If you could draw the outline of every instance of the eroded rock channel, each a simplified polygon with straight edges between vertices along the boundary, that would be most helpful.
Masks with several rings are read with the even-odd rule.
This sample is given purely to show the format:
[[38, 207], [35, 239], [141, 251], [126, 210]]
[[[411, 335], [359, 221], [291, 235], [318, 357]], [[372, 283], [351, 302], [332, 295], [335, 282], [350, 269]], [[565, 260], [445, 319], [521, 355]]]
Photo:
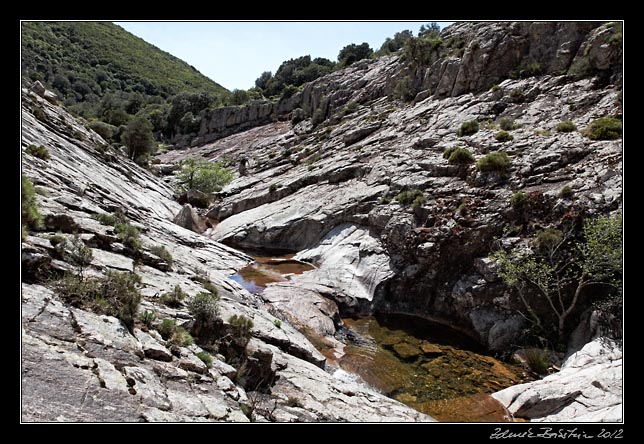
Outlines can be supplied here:
[[[266, 251], [245, 252], [255, 260], [228, 278], [261, 297], [279, 312], [279, 316], [295, 323], [303, 333], [327, 359], [327, 367], [339, 377], [364, 383], [388, 396], [442, 421], [504, 422], [513, 419], [503, 405], [488, 395], [494, 392], [533, 379], [521, 367], [500, 361], [485, 353], [484, 347], [468, 336], [443, 325], [407, 315], [368, 315], [339, 318], [340, 309], [331, 301], [315, 301], [312, 306], [324, 305], [328, 310], [311, 313], [306, 301], [291, 300], [292, 293], [289, 289], [287, 297], [278, 297], [281, 288], [294, 289], [292, 279], [310, 281], [306, 275], [316, 269], [311, 264], [294, 259], [308, 254], [271, 254]], [[320, 327], [325, 317], [334, 322], [336, 329], [334, 334]]]

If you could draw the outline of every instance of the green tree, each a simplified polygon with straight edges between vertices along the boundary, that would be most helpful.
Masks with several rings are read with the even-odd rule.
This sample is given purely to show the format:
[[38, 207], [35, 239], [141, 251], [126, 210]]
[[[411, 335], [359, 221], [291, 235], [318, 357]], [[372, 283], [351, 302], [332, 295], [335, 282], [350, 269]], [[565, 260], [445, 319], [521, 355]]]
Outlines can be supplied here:
[[232, 180], [233, 176], [232, 172], [226, 168], [222, 162], [217, 162], [199, 161], [192, 158], [187, 158], [182, 163], [182, 169], [178, 172], [179, 186], [179, 191], [186, 191], [190, 189], [194, 189], [206, 193], [210, 193], [219, 191]]
[[425, 38], [425, 37], [434, 38], [438, 38], [440, 34], [440, 26], [436, 22], [432, 22], [425, 25], [421, 25], [419, 30], [418, 37]]
[[128, 150], [128, 157], [133, 160], [146, 155], [152, 152], [154, 147], [154, 141], [151, 124], [145, 117], [138, 116], [133, 119], [128, 124], [124, 132], [121, 136], [121, 141], [124, 143]]
[[[497, 264], [499, 276], [509, 285], [515, 288], [528, 315], [519, 312], [536, 327], [545, 332], [555, 332], [560, 342], [564, 340], [566, 329], [566, 322], [571, 314], [578, 308], [582, 298], [590, 287], [603, 287], [600, 299], [606, 299], [621, 295], [622, 254], [621, 217], [600, 217], [586, 221], [583, 228], [583, 241], [575, 241], [572, 237], [572, 229], [565, 232], [554, 229], [547, 229], [538, 234], [536, 242], [538, 248], [534, 251], [516, 249], [509, 252], [500, 250], [491, 255]], [[547, 312], [556, 319], [556, 325], [548, 325], [547, 317], [543, 309], [544, 305]]]
[[43, 222], [43, 218], [39, 211], [35, 195], [35, 188], [32, 182], [24, 174], [21, 178], [22, 193], [21, 194], [21, 213], [23, 226], [26, 226], [32, 229], [38, 229], [42, 227]]
[[348, 66], [352, 64], [357, 61], [371, 57], [373, 51], [368, 43], [364, 42], [359, 45], [354, 44], [350, 44], [341, 49], [338, 55], [338, 61], [341, 66]]

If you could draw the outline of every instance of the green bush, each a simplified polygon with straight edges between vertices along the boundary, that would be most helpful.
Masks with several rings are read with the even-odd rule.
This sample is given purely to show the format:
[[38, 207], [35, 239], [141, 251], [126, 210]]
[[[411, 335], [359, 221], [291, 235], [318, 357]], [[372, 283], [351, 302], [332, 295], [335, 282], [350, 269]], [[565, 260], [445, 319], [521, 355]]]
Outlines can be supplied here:
[[140, 314], [140, 320], [148, 329], [152, 328], [153, 324], [156, 319], [156, 314], [153, 312], [147, 310]]
[[194, 342], [194, 340], [190, 333], [180, 326], [177, 326], [176, 329], [168, 341], [169, 346], [175, 345], [181, 347], [192, 345]]
[[108, 271], [100, 282], [100, 296], [108, 303], [110, 307], [107, 314], [117, 317], [132, 331], [134, 325], [134, 321], [141, 299], [141, 295], [138, 287], [141, 283], [141, 279], [139, 275], [129, 272], [122, 272]]
[[41, 159], [46, 161], [50, 160], [50, 155], [48, 150], [43, 145], [37, 146], [33, 144], [31, 144], [25, 149], [26, 153], [30, 155]]
[[269, 193], [274, 193], [277, 189], [277, 185], [275, 184], [271, 184], [269, 187]]
[[574, 194], [574, 190], [568, 184], [561, 189], [559, 193], [559, 197], [566, 199], [567, 199], [571, 198]]
[[526, 193], [522, 192], [517, 192], [512, 195], [510, 199], [510, 203], [512, 207], [513, 208], [518, 209], [522, 208], [526, 205], [527, 205], [529, 201], [529, 197]]
[[457, 133], [458, 136], [465, 136], [472, 135], [479, 131], [479, 125], [478, 121], [474, 120], [470, 121], [467, 121], [462, 123]]
[[164, 340], [169, 340], [175, 332], [177, 328], [176, 321], [172, 319], [165, 318], [161, 322], [156, 328], [159, 333]]
[[603, 117], [594, 120], [586, 129], [584, 133], [586, 136], [593, 140], [613, 140], [621, 137], [622, 129], [622, 124], [619, 119], [612, 117]]
[[443, 154], [443, 158], [447, 159], [450, 164], [466, 164], [474, 162], [474, 158], [471, 152], [467, 149], [463, 147], [449, 147]]
[[49, 237], [50, 244], [54, 247], [67, 241], [66, 237], [65, 237], [61, 235], [57, 234]]
[[44, 110], [38, 106], [34, 106], [33, 110], [32, 111], [35, 118], [42, 122], [47, 122], [48, 120], [47, 116]]
[[241, 315], [233, 315], [228, 319], [228, 323], [231, 325], [235, 339], [240, 345], [245, 346], [250, 339], [251, 335], [251, 331], [253, 327], [253, 321], [245, 316]]
[[541, 375], [546, 373], [549, 365], [548, 360], [548, 353], [543, 350], [535, 348], [531, 348], [524, 351], [527, 363], [530, 369], [536, 373]]
[[552, 227], [540, 231], [537, 235], [536, 240], [536, 244], [539, 249], [543, 251], [547, 251], [551, 250], [561, 243], [563, 239], [563, 235], [562, 231]]
[[202, 292], [193, 297], [188, 304], [188, 308], [190, 312], [195, 318], [195, 322], [199, 325], [208, 325], [213, 323], [218, 319], [219, 313], [219, 296], [209, 291], [207, 292]]
[[179, 183], [179, 191], [186, 191], [190, 189], [195, 189], [208, 194], [219, 191], [232, 180], [234, 174], [224, 166], [223, 162], [218, 162], [198, 161], [192, 158], [187, 158], [182, 163], [182, 167], [177, 176]]
[[424, 195], [419, 195], [421, 196], [418, 196], [412, 201], [411, 206], [414, 209], [419, 207], [426, 202], [426, 199]]
[[114, 227], [118, 238], [122, 241], [125, 246], [131, 249], [135, 253], [139, 251], [142, 245], [139, 239], [139, 230], [135, 227], [126, 223], [116, 223]]
[[155, 147], [153, 134], [152, 132], [153, 128], [151, 123], [146, 118], [141, 116], [136, 116], [127, 125], [125, 130], [121, 136], [121, 141], [127, 148], [128, 152], [128, 156], [131, 160], [135, 160], [141, 156], [145, 156], [151, 153]]
[[112, 214], [104, 213], [100, 213], [92, 215], [92, 218], [98, 221], [102, 224], [104, 225], [113, 226], [119, 221], [118, 217]]
[[505, 131], [500, 131], [495, 135], [495, 139], [500, 142], [505, 142], [513, 140], [513, 137], [509, 132]]
[[91, 129], [104, 139], [105, 141], [109, 142], [113, 141], [113, 139], [118, 130], [116, 126], [107, 123], [102, 121], [97, 120], [89, 123], [89, 128]]
[[394, 199], [402, 205], [408, 205], [412, 203], [419, 198], [424, 198], [423, 192], [417, 189], [413, 189], [415, 190], [404, 191], [396, 195]]
[[510, 118], [505, 117], [501, 119], [500, 118], [499, 124], [500, 128], [505, 131], [510, 131], [516, 128], [514, 120]]
[[418, 92], [418, 88], [416, 88], [412, 79], [408, 77], [402, 77], [396, 84], [393, 91], [394, 97], [398, 98], [405, 102], [411, 102], [416, 96]]
[[355, 62], [363, 59], [367, 59], [371, 57], [373, 53], [373, 51], [369, 44], [365, 42], [359, 45], [353, 44], [347, 45], [341, 49], [337, 57], [340, 66], [349, 66]]
[[208, 353], [204, 351], [196, 353], [198, 354], [195, 355], [205, 364], [207, 368], [211, 368], [212, 366], [213, 360], [212, 356]]
[[150, 248], [150, 250], [153, 254], [157, 256], [165, 262], [170, 266], [172, 266], [173, 262], [173, 258], [170, 252], [163, 246], [159, 245], [155, 245]]
[[56, 291], [64, 301], [75, 306], [88, 308], [99, 313], [105, 314], [119, 318], [129, 330], [133, 330], [135, 317], [141, 300], [139, 288], [142, 279], [137, 274], [129, 272], [123, 272], [107, 271], [104, 277], [97, 278], [93, 277], [84, 279], [82, 274], [69, 274], [56, 285]]
[[179, 308], [181, 305], [181, 301], [187, 296], [178, 283], [174, 288], [174, 289], [161, 295], [160, 301], [167, 306], [173, 308]]
[[21, 209], [22, 223], [31, 229], [40, 229], [43, 225], [43, 218], [39, 211], [35, 194], [36, 194], [34, 185], [24, 174], [21, 178]]
[[281, 330], [282, 322], [280, 320], [276, 319], [273, 322], [273, 323], [276, 328], [280, 328]]
[[577, 129], [574, 123], [570, 120], [566, 120], [561, 122], [556, 126], [556, 131], [559, 132], [564, 132], [564, 133], [568, 132], [572, 132], [576, 130]]
[[489, 172], [494, 171], [502, 173], [506, 171], [510, 164], [510, 160], [508, 156], [505, 152], [492, 152], [479, 159], [476, 165], [478, 170], [482, 172]]
[[514, 88], [510, 93], [510, 98], [513, 102], [518, 103], [523, 101], [524, 99], [524, 94], [523, 89], [519, 88]]

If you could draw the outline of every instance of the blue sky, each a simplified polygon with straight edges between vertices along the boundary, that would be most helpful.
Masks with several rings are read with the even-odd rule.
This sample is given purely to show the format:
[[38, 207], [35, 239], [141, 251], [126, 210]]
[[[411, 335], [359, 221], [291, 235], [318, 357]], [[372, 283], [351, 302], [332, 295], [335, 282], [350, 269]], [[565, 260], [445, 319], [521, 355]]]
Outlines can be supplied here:
[[[125, 29], [161, 49], [168, 52], [192, 65], [202, 73], [228, 89], [247, 89], [254, 86], [254, 81], [264, 71], [275, 72], [283, 61], [308, 54], [313, 58], [322, 57], [335, 61], [339, 50], [347, 44], [367, 42], [377, 50], [385, 39], [402, 30], [409, 29], [416, 35], [421, 25], [435, 20], [408, 22], [115, 22]], [[444, 27], [449, 22], [439, 22]]]

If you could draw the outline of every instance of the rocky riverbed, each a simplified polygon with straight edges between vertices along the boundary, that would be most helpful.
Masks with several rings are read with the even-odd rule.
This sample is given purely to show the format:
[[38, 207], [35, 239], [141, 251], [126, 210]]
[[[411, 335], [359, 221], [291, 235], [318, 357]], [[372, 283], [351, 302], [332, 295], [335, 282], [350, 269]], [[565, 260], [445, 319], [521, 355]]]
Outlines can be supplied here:
[[[601, 333], [579, 313], [576, 345], [589, 347], [568, 359], [560, 372], [524, 386], [522, 372], [486, 354], [508, 354], [525, 327], [514, 293], [500, 281], [488, 256], [496, 236], [516, 246], [529, 240], [523, 235], [575, 214], [616, 214], [622, 209], [622, 140], [591, 141], [582, 131], [597, 117], [621, 114], [621, 51], [607, 43], [614, 29], [608, 24], [456, 24], [444, 36], [463, 39], [462, 48], [443, 47], [428, 70], [413, 73], [397, 54], [361, 62], [310, 83], [288, 100], [255, 113], [252, 103], [224, 118], [214, 110], [191, 148], [171, 150], [156, 157], [149, 171], [108, 150], [100, 136], [64, 110], [25, 88], [22, 92], [22, 146], [45, 145], [52, 158], [47, 161], [23, 153], [22, 173], [35, 183], [46, 227], [30, 233], [22, 245], [22, 420], [27, 421], [362, 421], [503, 420], [507, 419], [615, 421], [621, 419], [621, 353], [608, 341], [589, 342]], [[115, 318], [68, 306], [52, 290], [54, 281], [73, 266], [57, 257], [50, 236], [77, 233], [94, 254], [87, 275], [100, 276], [111, 270], [130, 271], [135, 265], [112, 228], [94, 218], [120, 210], [141, 230], [143, 261], [136, 265], [143, 282], [141, 309], [190, 328], [193, 321], [185, 303], [173, 309], [160, 302], [160, 295], [180, 284], [190, 299], [203, 290], [203, 274], [218, 288], [224, 328], [232, 315], [243, 315], [254, 321], [247, 349], [258, 378], [273, 382], [262, 390], [247, 384], [223, 355], [214, 356], [210, 369], [197, 356], [202, 350], [197, 344], [176, 348], [138, 323], [131, 333]], [[244, 175], [238, 174], [205, 211], [179, 205], [172, 197], [176, 163], [193, 156], [209, 158], [250, 159]], [[459, 332], [465, 339], [458, 346], [366, 316], [408, 314]], [[451, 165], [442, 155], [448, 148], [466, 146], [477, 160], [493, 150], [507, 153], [511, 161], [506, 175], [478, 171], [474, 165]], [[247, 267], [254, 259], [239, 249], [286, 249], [294, 255], [286, 260], [256, 259], [262, 274]], [[421, 91], [407, 104], [393, 95], [396, 84], [410, 75]], [[298, 107], [320, 110], [323, 121], [288, 122], [291, 111]], [[516, 215], [509, 198], [519, 190], [531, 196], [531, 213]], [[540, 59], [544, 69], [536, 76], [509, 75], [530, 57]], [[596, 76], [565, 75], [566, 70], [586, 56]], [[502, 118], [513, 122], [510, 141], [496, 140]], [[466, 137], [457, 134], [462, 122], [479, 121], [479, 131]], [[580, 131], [561, 133], [555, 129], [562, 120], [571, 120]], [[171, 267], [153, 252], [163, 245], [174, 258]], [[402, 192], [419, 193], [423, 198], [413, 205], [400, 197]], [[487, 353], [473, 353], [461, 346], [471, 340]], [[560, 195], [565, 185], [573, 189], [573, 198]], [[366, 385], [352, 377], [348, 371], [360, 374]], [[492, 397], [485, 395], [509, 386]]]

